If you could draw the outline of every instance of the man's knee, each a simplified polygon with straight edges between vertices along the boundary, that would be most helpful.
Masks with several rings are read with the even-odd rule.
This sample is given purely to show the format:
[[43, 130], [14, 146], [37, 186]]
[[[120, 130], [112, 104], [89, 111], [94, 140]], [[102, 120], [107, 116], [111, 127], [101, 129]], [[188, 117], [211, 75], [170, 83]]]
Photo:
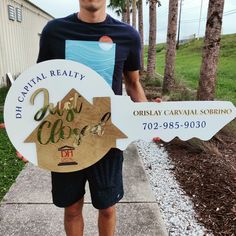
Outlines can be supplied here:
[[83, 198], [81, 199], [77, 202], [68, 207], [65, 208], [65, 219], [69, 220], [72, 219], [77, 218], [82, 216], [82, 211], [84, 199]]
[[114, 217], [116, 212], [115, 204], [114, 206], [104, 209], [100, 209], [99, 212], [100, 216], [104, 217], [105, 218], [109, 218], [107, 219]]

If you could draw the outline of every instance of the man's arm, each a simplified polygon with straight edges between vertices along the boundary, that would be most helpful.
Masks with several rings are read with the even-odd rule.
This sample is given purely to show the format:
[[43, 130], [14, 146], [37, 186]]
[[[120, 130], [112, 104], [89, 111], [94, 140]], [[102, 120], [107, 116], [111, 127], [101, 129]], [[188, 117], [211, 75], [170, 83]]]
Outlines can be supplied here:
[[147, 100], [147, 99], [144, 92], [143, 88], [140, 82], [139, 71], [137, 70], [135, 71], [126, 71], [123, 75], [125, 83], [125, 85], [127, 93], [131, 98], [134, 102], [146, 102]]
[[49, 22], [48, 22], [46, 26], [43, 29], [40, 38], [39, 50], [37, 62], [38, 63], [48, 60], [52, 59], [52, 57], [50, 49], [51, 48], [50, 45], [50, 25], [51, 25], [53, 21]]

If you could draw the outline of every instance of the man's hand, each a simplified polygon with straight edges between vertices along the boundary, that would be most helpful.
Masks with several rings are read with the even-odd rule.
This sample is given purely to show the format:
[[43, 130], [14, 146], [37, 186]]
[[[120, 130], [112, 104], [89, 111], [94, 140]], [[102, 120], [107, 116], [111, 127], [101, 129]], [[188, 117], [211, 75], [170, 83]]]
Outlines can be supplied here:
[[25, 158], [24, 158], [22, 154], [20, 154], [17, 150], [16, 153], [17, 157], [23, 161], [25, 163], [26, 163], [29, 161]]
[[[156, 98], [151, 100], [154, 102], [161, 103], [162, 102], [161, 98]], [[154, 137], [153, 140], [153, 142], [157, 143], [161, 141], [162, 140], [158, 137]]]
[[161, 103], [162, 101], [162, 99], [157, 97], [157, 98], [151, 100], [154, 102]]
[[157, 143], [161, 141], [162, 140], [158, 137], [154, 137], [153, 140], [153, 142]]
[[0, 124], [0, 128], [1, 128], [5, 129], [5, 125], [6, 124], [2, 123]]

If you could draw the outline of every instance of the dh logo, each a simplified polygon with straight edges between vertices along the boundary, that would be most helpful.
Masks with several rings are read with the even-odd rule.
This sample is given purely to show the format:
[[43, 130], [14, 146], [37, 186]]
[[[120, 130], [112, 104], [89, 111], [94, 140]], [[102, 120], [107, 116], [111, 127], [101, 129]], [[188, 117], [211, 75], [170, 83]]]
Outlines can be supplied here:
[[78, 163], [73, 160], [73, 152], [75, 149], [74, 147], [68, 146], [64, 146], [60, 148], [57, 150], [61, 152], [61, 161], [58, 165], [58, 166], [73, 165], [78, 165]]

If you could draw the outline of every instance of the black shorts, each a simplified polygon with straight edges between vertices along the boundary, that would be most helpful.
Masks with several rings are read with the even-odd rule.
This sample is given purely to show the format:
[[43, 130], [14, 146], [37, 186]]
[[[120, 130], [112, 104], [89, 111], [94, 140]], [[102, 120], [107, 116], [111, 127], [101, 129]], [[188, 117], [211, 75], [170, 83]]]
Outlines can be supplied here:
[[85, 192], [85, 184], [88, 179], [91, 196], [92, 203], [95, 208], [100, 209], [104, 209], [109, 207], [113, 205], [119, 201], [124, 195], [122, 173], [123, 156], [123, 152], [119, 150], [114, 148], [109, 151], [102, 159], [93, 165], [83, 170], [74, 172], [66, 173], [59, 173], [53, 172], [51, 173], [52, 181], [52, 192], [53, 202], [56, 206], [61, 207], [67, 207], [71, 205], [76, 202], [84, 196]]

